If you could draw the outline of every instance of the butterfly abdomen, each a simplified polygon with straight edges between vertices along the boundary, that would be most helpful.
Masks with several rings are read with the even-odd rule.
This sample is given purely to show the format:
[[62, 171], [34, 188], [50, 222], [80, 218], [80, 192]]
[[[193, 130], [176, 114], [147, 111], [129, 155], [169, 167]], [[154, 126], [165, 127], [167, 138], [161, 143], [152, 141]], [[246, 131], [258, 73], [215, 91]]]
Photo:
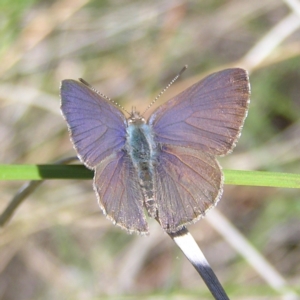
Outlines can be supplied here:
[[154, 165], [157, 157], [155, 143], [154, 143], [149, 125], [142, 123], [138, 124], [132, 124], [128, 126], [127, 131], [127, 141], [126, 148], [129, 155], [132, 160], [137, 175], [139, 180], [139, 184], [142, 190], [144, 198], [144, 204], [146, 208], [149, 215], [155, 218], [157, 215], [157, 205], [155, 200], [154, 191]]

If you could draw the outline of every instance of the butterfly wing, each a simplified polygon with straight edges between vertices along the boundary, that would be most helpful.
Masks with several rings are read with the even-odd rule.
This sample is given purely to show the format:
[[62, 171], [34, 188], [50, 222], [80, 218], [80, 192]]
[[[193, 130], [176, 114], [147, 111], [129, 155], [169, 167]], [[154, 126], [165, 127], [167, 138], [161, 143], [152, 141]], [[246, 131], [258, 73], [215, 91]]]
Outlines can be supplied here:
[[61, 110], [68, 124], [72, 142], [80, 158], [86, 166], [92, 169], [111, 153], [124, 148], [126, 133], [126, 120], [121, 111], [108, 101], [99, 95], [84, 84], [73, 80], [63, 80], [61, 88]]
[[239, 136], [246, 115], [249, 102], [250, 88], [248, 76], [246, 70], [236, 68], [224, 70], [213, 74], [195, 84], [161, 106], [154, 112], [149, 121], [149, 125], [152, 125], [155, 133], [157, 143], [182, 146], [205, 151], [209, 150], [211, 154], [218, 155], [224, 155], [232, 150]]
[[205, 215], [206, 211], [215, 205], [220, 198], [222, 193], [223, 178], [220, 166], [214, 157], [207, 153], [189, 148], [181, 147], [170, 145], [163, 145], [156, 168], [155, 180], [157, 205], [158, 209], [158, 220], [165, 231], [170, 232], [175, 232], [181, 229], [183, 226], [196, 221]]
[[103, 211], [114, 223], [130, 232], [148, 233], [148, 226], [145, 219], [143, 208], [143, 196], [131, 161], [126, 152], [121, 150], [125, 148], [126, 134], [126, 119], [120, 110], [99, 95], [84, 84], [73, 80], [63, 80], [61, 88], [61, 97], [62, 101], [61, 110], [68, 124], [72, 141], [79, 156], [86, 166], [95, 170], [94, 183], [94, 189], [96, 192], [99, 204]]
[[130, 232], [137, 232], [143, 234], [148, 234], [148, 228], [143, 209], [143, 197], [133, 165], [128, 155], [123, 150], [106, 157], [95, 169], [94, 186], [100, 206], [109, 219], [113, 221], [117, 225]]

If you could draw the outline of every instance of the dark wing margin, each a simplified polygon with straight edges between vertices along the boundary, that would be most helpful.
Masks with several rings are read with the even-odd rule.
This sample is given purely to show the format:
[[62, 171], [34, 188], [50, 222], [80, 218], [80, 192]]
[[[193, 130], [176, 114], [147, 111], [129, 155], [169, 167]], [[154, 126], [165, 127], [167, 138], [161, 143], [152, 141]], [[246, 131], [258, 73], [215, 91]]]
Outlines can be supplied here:
[[92, 169], [101, 161], [113, 152], [124, 148], [126, 133], [126, 120], [122, 112], [112, 104], [82, 83], [74, 80], [63, 80], [61, 87], [61, 110], [67, 122], [72, 142], [82, 162], [88, 167]]
[[210, 151], [211, 154], [218, 155], [225, 155], [233, 149], [239, 137], [248, 109], [250, 93], [250, 86], [247, 71], [237, 68], [232, 69], [227, 69], [213, 74], [200, 81], [173, 98], [158, 108], [150, 118], [149, 125], [153, 126], [156, 138], [156, 142], [160, 143], [192, 148], [204, 151]]
[[208, 210], [216, 205], [222, 194], [223, 177], [220, 165], [212, 155], [194, 149], [168, 145], [163, 145], [156, 168], [155, 179], [156, 193], [156, 197], [158, 209], [158, 219], [163, 229], [168, 232], [176, 232], [186, 225], [195, 222], [205, 215]]
[[105, 215], [116, 225], [126, 230], [130, 233], [136, 232], [142, 234], [148, 234], [148, 226], [145, 217], [143, 206], [143, 197], [141, 189], [138, 183], [138, 179], [134, 171], [134, 167], [128, 155], [123, 150], [106, 157], [95, 169], [94, 184], [94, 189], [97, 195], [99, 204]]

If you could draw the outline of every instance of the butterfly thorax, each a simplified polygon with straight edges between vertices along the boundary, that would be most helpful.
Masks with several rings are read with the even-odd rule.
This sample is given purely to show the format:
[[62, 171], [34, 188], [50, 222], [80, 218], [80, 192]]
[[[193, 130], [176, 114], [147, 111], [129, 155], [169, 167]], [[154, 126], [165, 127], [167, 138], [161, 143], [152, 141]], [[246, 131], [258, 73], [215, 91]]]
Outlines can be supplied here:
[[128, 122], [126, 144], [126, 149], [128, 154], [132, 161], [134, 168], [139, 179], [139, 183], [142, 189], [144, 197], [144, 203], [149, 215], [152, 217], [156, 217], [157, 207], [154, 198], [154, 166], [156, 162], [157, 158], [157, 148], [153, 139], [152, 128], [144, 122], [146, 121], [141, 117], [137, 118], [130, 118]]

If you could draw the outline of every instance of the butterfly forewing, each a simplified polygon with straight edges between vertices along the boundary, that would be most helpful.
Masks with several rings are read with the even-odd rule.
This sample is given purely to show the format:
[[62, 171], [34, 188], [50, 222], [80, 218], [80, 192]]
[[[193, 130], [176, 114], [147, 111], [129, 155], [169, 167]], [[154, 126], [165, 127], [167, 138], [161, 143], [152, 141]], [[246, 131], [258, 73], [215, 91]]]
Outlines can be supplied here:
[[229, 69], [212, 74], [201, 81], [195, 84], [157, 109], [149, 120], [149, 124], [153, 126], [157, 143], [176, 145], [192, 148], [208, 152], [215, 155], [224, 155], [231, 151], [240, 134], [240, 131], [247, 113], [250, 91], [248, 76], [246, 71], [241, 69]]
[[66, 120], [71, 134], [71, 138], [80, 158], [88, 168], [93, 168], [105, 158], [112, 153], [124, 148], [126, 137], [126, 119], [120, 110], [82, 83], [72, 80], [63, 80], [61, 88], [61, 98], [62, 100], [61, 109]]
[[124, 151], [120, 151], [111, 155], [101, 162], [95, 169], [94, 186], [100, 206], [104, 212], [114, 223], [130, 232], [136, 232], [144, 234], [148, 233], [148, 226], [146, 222], [143, 207], [143, 198], [140, 186], [139, 185], [137, 176], [132, 163], [128, 155]]
[[205, 215], [206, 211], [215, 205], [221, 196], [223, 177], [218, 163], [212, 155], [189, 148], [175, 146], [165, 145], [162, 148], [156, 170], [155, 182], [156, 184], [156, 197], [158, 209], [158, 218], [163, 229], [169, 232], [176, 232], [185, 225], [194, 222]]

